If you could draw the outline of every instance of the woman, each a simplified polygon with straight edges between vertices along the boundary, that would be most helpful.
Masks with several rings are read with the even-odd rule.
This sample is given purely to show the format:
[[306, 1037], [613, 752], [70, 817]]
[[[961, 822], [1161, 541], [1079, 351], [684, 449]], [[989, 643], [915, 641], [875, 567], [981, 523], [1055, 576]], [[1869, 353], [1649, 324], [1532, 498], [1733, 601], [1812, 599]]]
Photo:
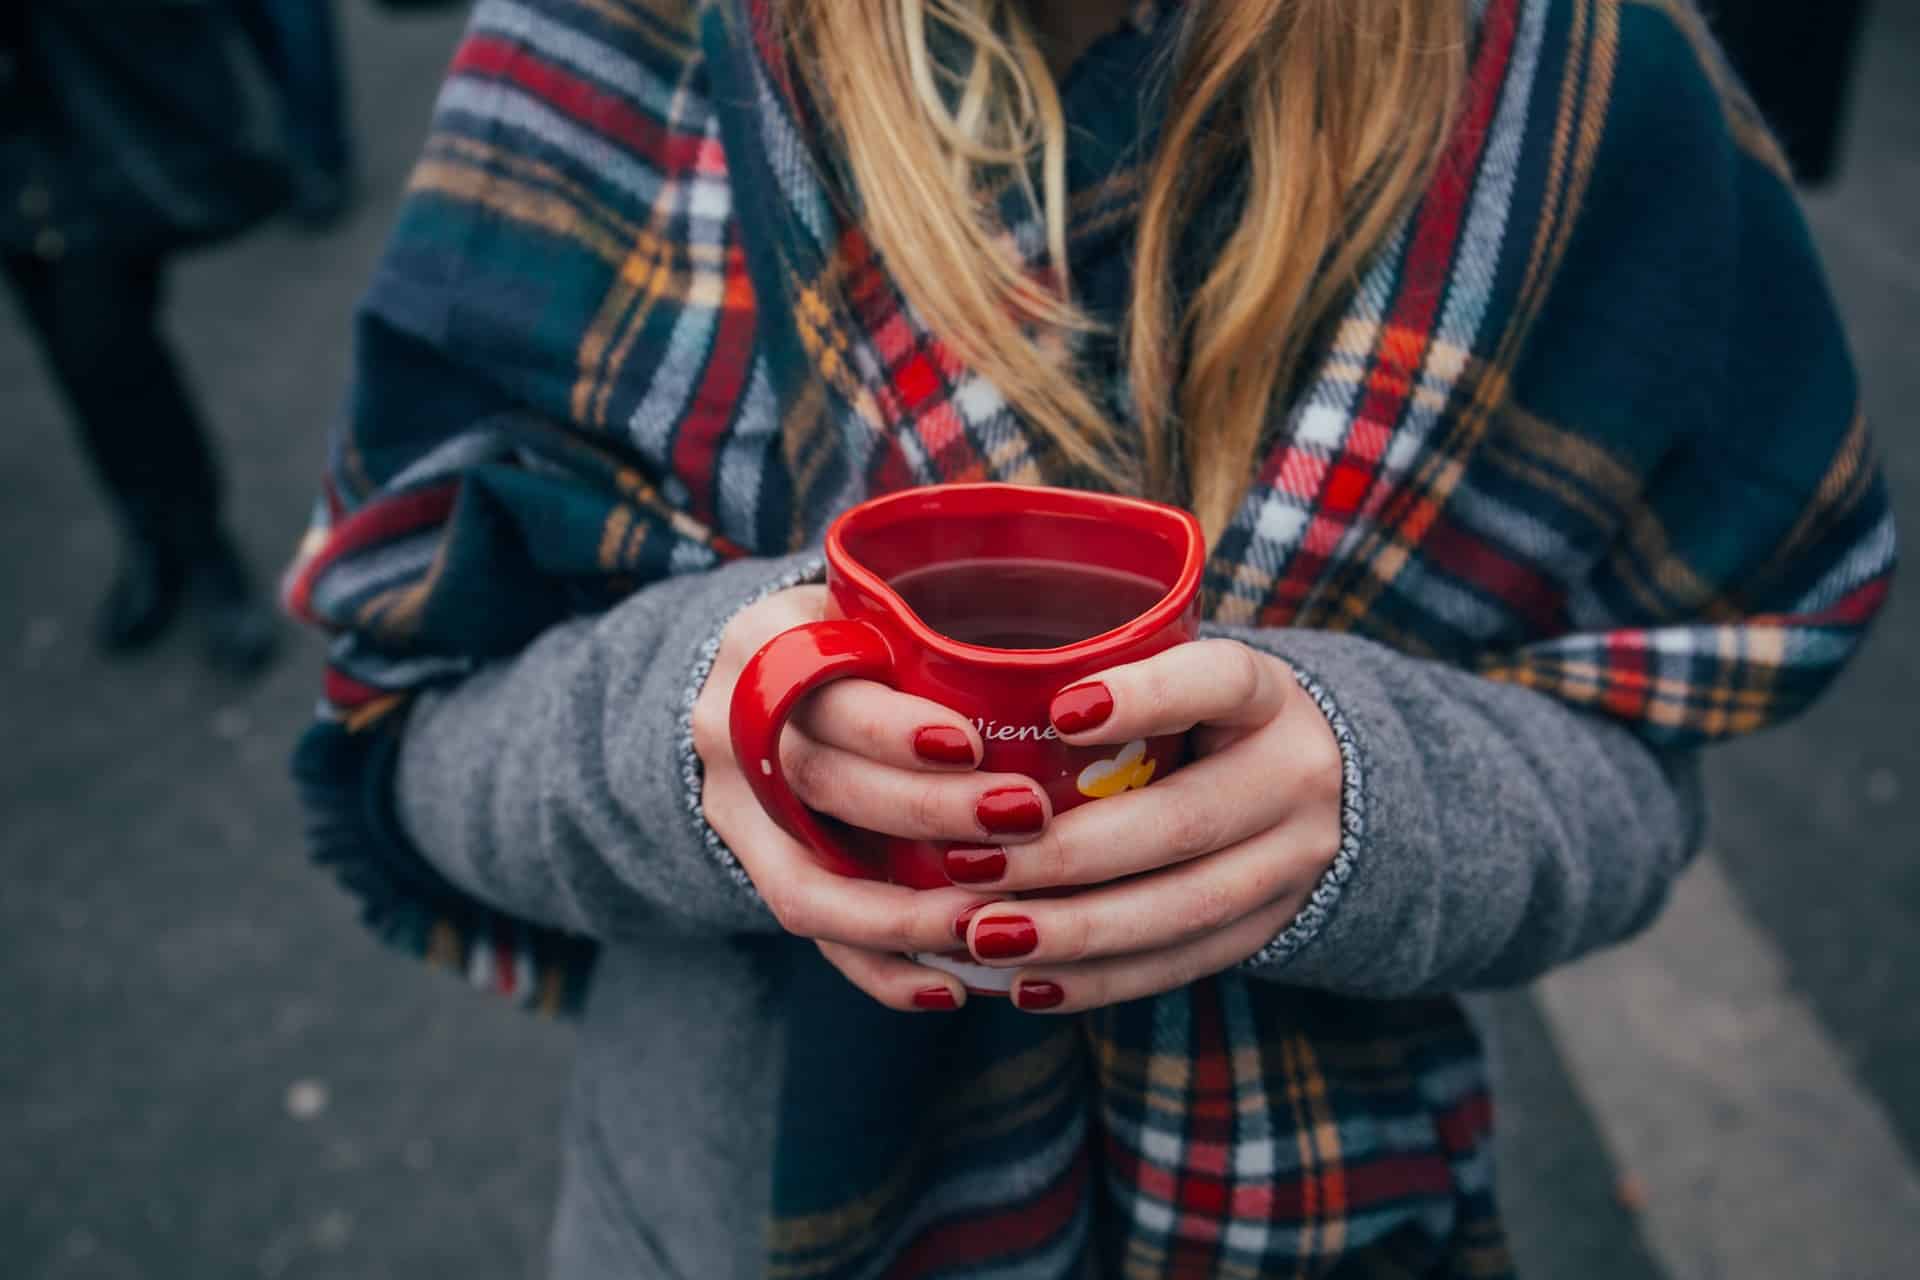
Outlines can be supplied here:
[[[1454, 992], [1515, 983], [1643, 927], [1702, 837], [1697, 748], [1796, 712], [1837, 673], [1886, 593], [1893, 539], [1839, 330], [1776, 151], [1686, 7], [1591, 0], [1272, 0], [1176, 4], [977, 0], [758, 0], [728, 5], [484, 3], [453, 65], [410, 200], [361, 317], [357, 391], [289, 602], [336, 631], [327, 709], [297, 758], [319, 841], [387, 938], [533, 1004], [585, 1004], [553, 1275], [1508, 1275], [1492, 1193], [1485, 1069]], [[858, 826], [952, 842], [952, 889], [919, 893], [827, 875], [755, 808], [720, 727], [739, 665], [770, 634], [821, 613], [816, 540], [834, 512], [891, 487], [984, 477], [1126, 488], [1187, 502], [1210, 532], [1209, 636], [1055, 703], [1056, 726], [1082, 743], [1191, 727], [1198, 760], [1155, 786], [1053, 818], [1024, 778], [978, 774], [978, 735], [951, 711], [867, 684], [837, 684], [802, 715], [787, 770], [811, 805]], [[1014, 1001], [982, 1000], [901, 957], [958, 938], [982, 961], [1017, 969]]]
[[197, 1], [127, 5], [85, 0], [35, 0], [0, 13], [0, 267], [71, 411], [85, 452], [122, 532], [120, 563], [100, 609], [95, 641], [109, 655], [141, 649], [159, 639], [187, 603], [197, 612], [208, 662], [224, 674], [247, 677], [265, 667], [277, 645], [271, 603], [257, 592], [224, 523], [218, 460], [200, 408], [160, 326], [168, 263], [181, 252], [236, 237], [276, 211], [284, 199], [284, 183], [272, 152], [252, 145], [224, 12]]

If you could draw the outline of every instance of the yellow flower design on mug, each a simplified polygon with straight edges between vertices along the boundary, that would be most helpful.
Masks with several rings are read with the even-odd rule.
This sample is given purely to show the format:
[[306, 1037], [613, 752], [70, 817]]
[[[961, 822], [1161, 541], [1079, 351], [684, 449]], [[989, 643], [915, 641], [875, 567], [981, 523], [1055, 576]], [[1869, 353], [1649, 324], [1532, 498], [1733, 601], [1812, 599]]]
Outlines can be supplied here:
[[1085, 767], [1077, 777], [1077, 788], [1082, 795], [1091, 798], [1104, 798], [1146, 786], [1155, 773], [1157, 762], [1144, 758], [1146, 745], [1144, 740], [1137, 739], [1126, 744], [1114, 759], [1097, 761]]

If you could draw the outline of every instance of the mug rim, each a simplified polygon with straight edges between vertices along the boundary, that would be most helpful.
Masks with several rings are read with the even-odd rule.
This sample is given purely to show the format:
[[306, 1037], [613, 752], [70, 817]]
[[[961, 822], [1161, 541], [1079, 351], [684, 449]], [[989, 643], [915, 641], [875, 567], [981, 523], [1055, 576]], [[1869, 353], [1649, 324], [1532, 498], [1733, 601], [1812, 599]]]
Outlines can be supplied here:
[[[1148, 639], [1177, 623], [1198, 594], [1206, 559], [1204, 533], [1196, 517], [1181, 508], [1149, 500], [1081, 490], [997, 482], [968, 482], [917, 486], [867, 500], [841, 514], [830, 524], [824, 546], [830, 568], [857, 588], [888, 603], [890, 619], [918, 645], [953, 659], [1005, 667], [1041, 669], [1098, 658]], [[899, 508], [958, 502], [958, 514], [996, 514], [994, 498], [1017, 496], [1029, 505], [1055, 503], [1062, 514], [1091, 515], [1129, 523], [1149, 522], [1177, 535], [1183, 545], [1180, 573], [1155, 604], [1120, 626], [1067, 645], [1041, 649], [1004, 649], [958, 641], [930, 627], [884, 579], [854, 557], [845, 544], [846, 535], [864, 524]]]

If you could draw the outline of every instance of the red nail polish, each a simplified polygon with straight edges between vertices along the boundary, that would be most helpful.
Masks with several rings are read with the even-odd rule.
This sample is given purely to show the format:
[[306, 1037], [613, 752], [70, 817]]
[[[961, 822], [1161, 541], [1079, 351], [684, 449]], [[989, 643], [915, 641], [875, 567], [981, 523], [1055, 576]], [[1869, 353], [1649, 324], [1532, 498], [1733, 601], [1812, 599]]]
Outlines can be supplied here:
[[916, 1008], [933, 1011], [952, 1011], [958, 1009], [958, 1003], [950, 988], [943, 985], [926, 988], [915, 992], [912, 998], [912, 1002]]
[[1017, 1008], [1024, 1010], [1044, 1010], [1057, 1007], [1064, 1002], [1064, 992], [1058, 984], [1045, 981], [1026, 981], [1019, 984], [1014, 995], [1014, 1002]]
[[983, 828], [992, 834], [1007, 835], [1037, 833], [1045, 824], [1045, 812], [1038, 795], [1029, 787], [1015, 786], [993, 790], [982, 796], [976, 806], [977, 819]]
[[1067, 689], [1056, 694], [1050, 705], [1050, 717], [1055, 727], [1063, 734], [1077, 734], [1096, 728], [1109, 718], [1114, 708], [1114, 701], [1108, 687], [1102, 682], [1094, 681]]
[[949, 726], [928, 726], [918, 730], [913, 739], [913, 751], [922, 759], [932, 763], [948, 765], [971, 765], [975, 762], [972, 744], [965, 733]]
[[989, 906], [998, 905], [997, 903], [989, 902], [977, 904], [966, 909], [956, 918], [953, 928], [955, 939], [964, 943], [967, 938], [969, 928], [973, 919], [980, 911]]
[[1012, 959], [1027, 955], [1036, 949], [1038, 942], [1037, 927], [1026, 917], [1011, 916], [982, 920], [973, 928], [973, 952], [981, 960], [1001, 960]]
[[956, 848], [948, 850], [944, 857], [944, 867], [949, 879], [958, 884], [980, 884], [998, 880], [1004, 876], [1007, 868], [1007, 859], [1002, 851], [992, 848]]

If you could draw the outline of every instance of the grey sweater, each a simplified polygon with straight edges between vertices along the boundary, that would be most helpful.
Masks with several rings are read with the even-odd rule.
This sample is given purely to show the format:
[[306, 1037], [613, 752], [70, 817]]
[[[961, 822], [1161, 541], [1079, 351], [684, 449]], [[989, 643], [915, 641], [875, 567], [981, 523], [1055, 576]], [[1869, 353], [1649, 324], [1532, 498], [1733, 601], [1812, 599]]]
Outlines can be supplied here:
[[[479, 898], [524, 917], [596, 937], [606, 943], [588, 1003], [565, 1144], [565, 1174], [550, 1258], [554, 1277], [753, 1276], [761, 1271], [764, 1206], [752, 1192], [767, 1185], [782, 1035], [733, 936], [779, 931], [736, 863], [700, 817], [699, 774], [686, 719], [726, 620], [756, 597], [811, 575], [814, 556], [748, 562], [648, 587], [607, 615], [557, 626], [522, 654], [422, 700], [409, 719], [398, 772], [398, 810], [411, 838], [449, 878]], [[1333, 723], [1345, 756], [1346, 841], [1308, 908], [1246, 967], [1257, 978], [1376, 998], [1517, 984], [1645, 925], [1699, 842], [1704, 815], [1692, 760], [1660, 758], [1624, 729], [1535, 694], [1341, 634], [1214, 628], [1287, 659]]]

